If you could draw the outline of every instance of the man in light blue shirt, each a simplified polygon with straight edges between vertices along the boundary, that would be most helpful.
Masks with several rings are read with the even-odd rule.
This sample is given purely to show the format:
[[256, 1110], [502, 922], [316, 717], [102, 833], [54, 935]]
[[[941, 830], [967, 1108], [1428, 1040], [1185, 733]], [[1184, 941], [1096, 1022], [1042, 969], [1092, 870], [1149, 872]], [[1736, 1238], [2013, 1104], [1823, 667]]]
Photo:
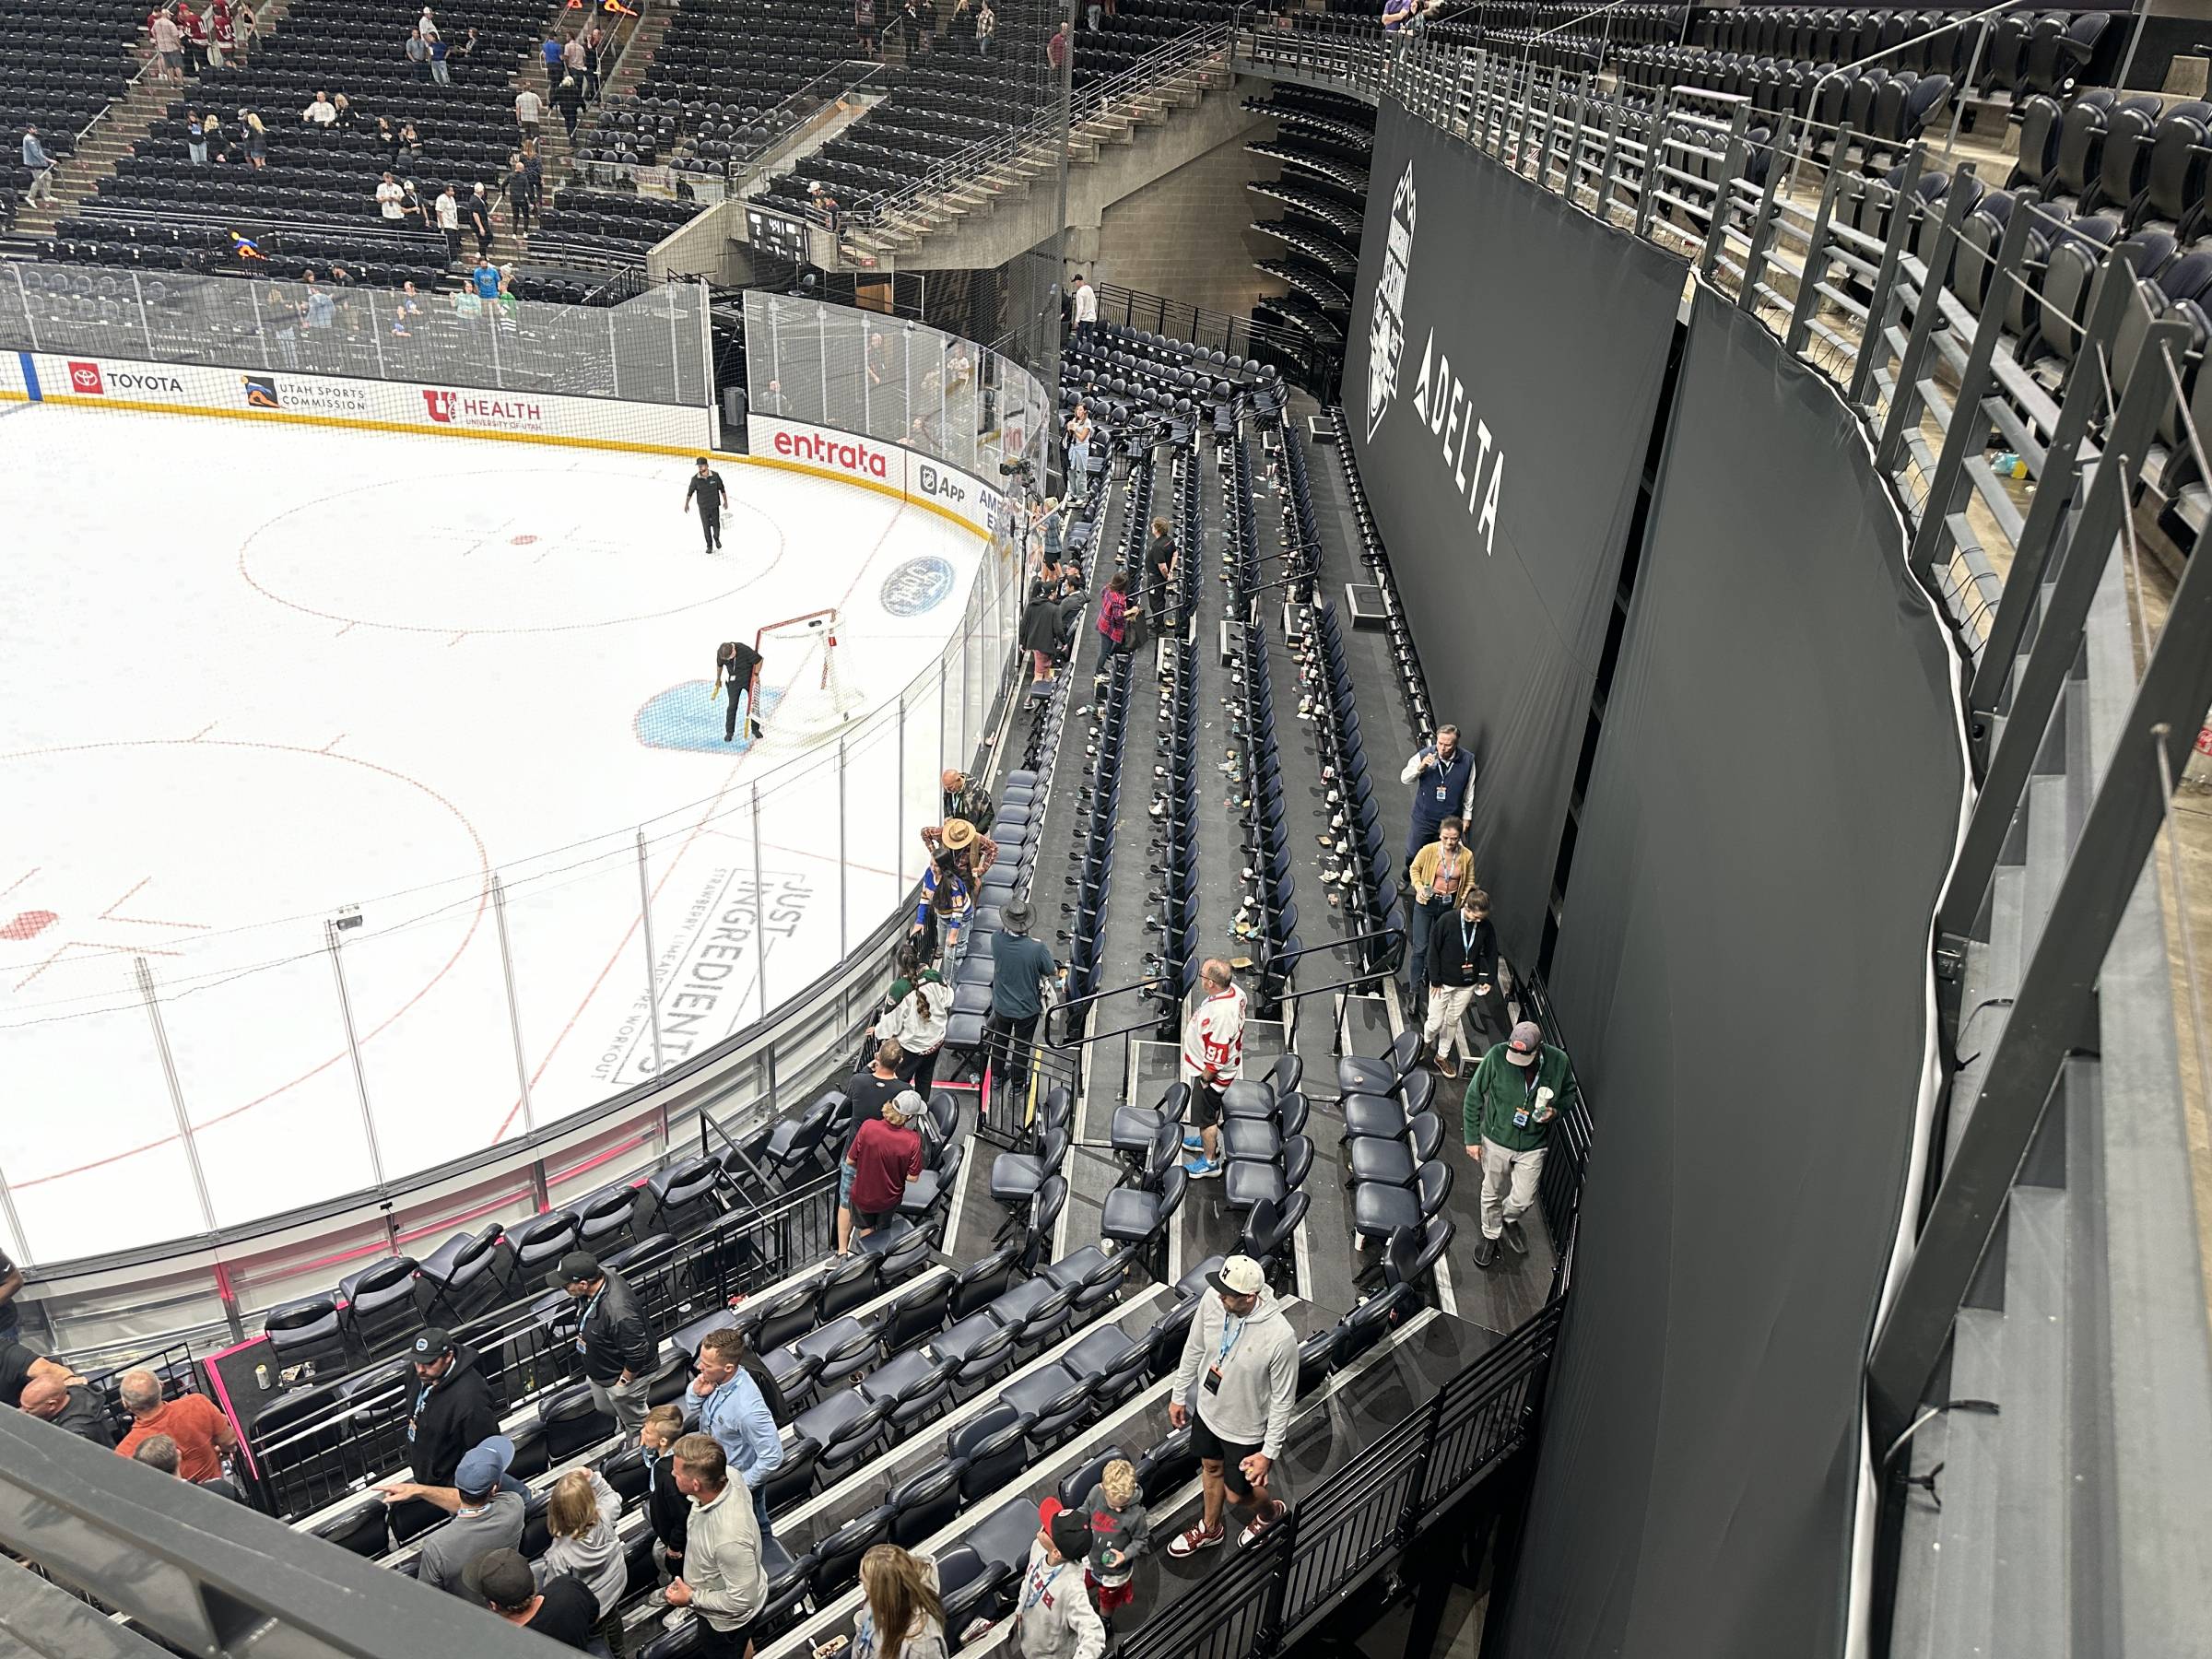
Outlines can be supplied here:
[[694, 1368], [696, 1375], [688, 1405], [697, 1404], [697, 1430], [711, 1436], [723, 1447], [730, 1470], [749, 1493], [763, 1539], [771, 1535], [765, 1498], [766, 1477], [780, 1465], [784, 1456], [780, 1430], [760, 1388], [744, 1367], [745, 1345], [741, 1332], [732, 1328], [709, 1334], [701, 1341]]
[[22, 166], [31, 173], [26, 204], [34, 206], [43, 201], [51, 202], [53, 162], [43, 147], [35, 124], [26, 127], [21, 142], [20, 152]]

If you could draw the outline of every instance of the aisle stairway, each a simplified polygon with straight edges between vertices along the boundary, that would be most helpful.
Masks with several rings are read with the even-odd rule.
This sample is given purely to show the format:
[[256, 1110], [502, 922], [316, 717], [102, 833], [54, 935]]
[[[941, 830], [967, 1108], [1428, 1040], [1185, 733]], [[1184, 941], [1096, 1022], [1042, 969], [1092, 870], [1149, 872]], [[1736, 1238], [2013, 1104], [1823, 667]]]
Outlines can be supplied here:
[[[102, 180], [112, 176], [121, 159], [135, 152], [135, 147], [180, 93], [180, 83], [142, 72], [124, 97], [110, 104], [85, 134], [75, 153], [59, 162], [51, 202], [18, 209], [15, 237], [25, 244], [53, 235], [56, 225], [93, 196]], [[260, 33], [265, 39], [280, 32], [291, 0], [268, 0], [255, 11]], [[186, 97], [220, 88], [221, 75], [211, 72], [182, 82]], [[210, 98], [211, 110], [221, 100]]]

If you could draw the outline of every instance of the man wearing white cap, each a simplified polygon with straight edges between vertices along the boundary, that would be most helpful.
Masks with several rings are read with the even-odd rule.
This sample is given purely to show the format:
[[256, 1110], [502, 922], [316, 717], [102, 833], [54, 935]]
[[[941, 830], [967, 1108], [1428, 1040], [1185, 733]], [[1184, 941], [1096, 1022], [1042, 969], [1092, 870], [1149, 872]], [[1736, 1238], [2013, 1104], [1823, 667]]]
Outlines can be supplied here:
[[1489, 1049], [1477, 1067], [1464, 1099], [1464, 1135], [1467, 1152], [1482, 1167], [1481, 1219], [1483, 1236], [1474, 1250], [1477, 1266], [1487, 1268], [1498, 1258], [1500, 1238], [1517, 1254], [1525, 1254], [1528, 1247], [1519, 1218], [1535, 1202], [1550, 1128], [1576, 1100], [1576, 1086], [1565, 1051], [1544, 1042], [1540, 1027], [1525, 1019], [1513, 1027], [1507, 1040]]
[[[1288, 1431], [1295, 1405], [1299, 1339], [1266, 1285], [1263, 1269], [1252, 1257], [1230, 1255], [1214, 1274], [1187, 1335], [1168, 1408], [1174, 1427], [1190, 1426], [1190, 1446], [1201, 1461], [1202, 1519], [1170, 1543], [1169, 1555], [1182, 1559], [1224, 1540], [1224, 1500], [1252, 1508], [1253, 1517], [1239, 1535], [1240, 1545], [1250, 1545], [1281, 1518], [1286, 1506], [1269, 1493], [1269, 1476]], [[1196, 1385], [1194, 1418], [1187, 1404]]]

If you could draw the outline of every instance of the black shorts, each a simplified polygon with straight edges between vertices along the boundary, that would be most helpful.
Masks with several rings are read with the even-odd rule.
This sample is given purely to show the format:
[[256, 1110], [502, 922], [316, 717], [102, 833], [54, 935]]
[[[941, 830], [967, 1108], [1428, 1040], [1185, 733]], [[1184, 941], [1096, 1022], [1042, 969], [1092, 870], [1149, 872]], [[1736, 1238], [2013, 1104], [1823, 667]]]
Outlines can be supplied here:
[[1191, 1086], [1191, 1121], [1194, 1126], [1203, 1129], [1219, 1124], [1223, 1116], [1223, 1096], [1220, 1088], [1202, 1082], [1193, 1082]]
[[873, 1232], [884, 1227], [896, 1217], [899, 1211], [895, 1207], [878, 1212], [869, 1212], [854, 1209], [853, 1216], [855, 1230], [861, 1231]]
[[743, 1659], [751, 1641], [751, 1627], [747, 1625], [727, 1632], [717, 1630], [703, 1618], [695, 1617], [693, 1622], [700, 1633], [691, 1652], [699, 1659]]
[[1230, 1496], [1240, 1500], [1250, 1500], [1253, 1490], [1241, 1467], [1243, 1460], [1260, 1452], [1261, 1444], [1229, 1441], [1222, 1439], [1207, 1425], [1200, 1413], [1194, 1411], [1191, 1418], [1189, 1442], [1191, 1452], [1202, 1460], [1218, 1460], [1221, 1463], [1224, 1483]]

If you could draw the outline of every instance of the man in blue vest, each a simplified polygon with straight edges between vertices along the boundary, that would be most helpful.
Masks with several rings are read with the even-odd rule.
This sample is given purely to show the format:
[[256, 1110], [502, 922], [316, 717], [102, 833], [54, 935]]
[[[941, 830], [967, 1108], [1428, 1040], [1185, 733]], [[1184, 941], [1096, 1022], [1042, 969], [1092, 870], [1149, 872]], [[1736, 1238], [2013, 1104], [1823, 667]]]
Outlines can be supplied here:
[[1400, 771], [1400, 782], [1412, 786], [1411, 820], [1406, 853], [1409, 873], [1412, 858], [1422, 847], [1440, 839], [1440, 828], [1447, 818], [1471, 821], [1469, 793], [1477, 770], [1473, 758], [1460, 745], [1456, 725], [1439, 726], [1434, 743], [1418, 751]]

